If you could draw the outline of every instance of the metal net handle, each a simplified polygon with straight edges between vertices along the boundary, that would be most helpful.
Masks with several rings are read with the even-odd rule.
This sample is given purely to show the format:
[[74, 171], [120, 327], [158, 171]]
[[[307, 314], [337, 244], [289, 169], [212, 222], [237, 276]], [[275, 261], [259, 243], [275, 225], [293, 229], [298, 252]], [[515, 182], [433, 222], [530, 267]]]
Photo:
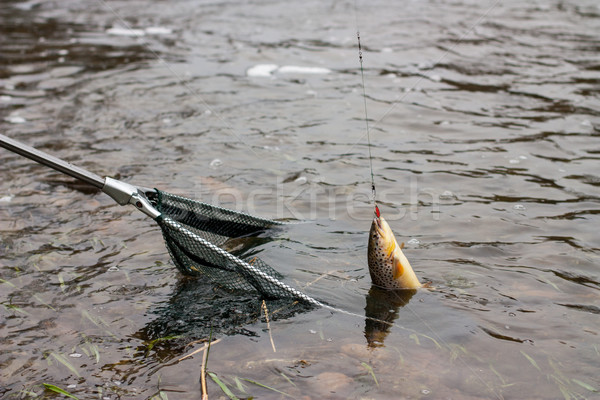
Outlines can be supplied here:
[[269, 283], [292, 297], [320, 307], [325, 307], [324, 304], [309, 296], [291, 287], [239, 258], [216, 246], [190, 231], [174, 220], [166, 216], [161, 216], [162, 222], [166, 227], [175, 231], [187, 237], [192, 241], [224, 257], [233, 263], [245, 272], [258, 279]]

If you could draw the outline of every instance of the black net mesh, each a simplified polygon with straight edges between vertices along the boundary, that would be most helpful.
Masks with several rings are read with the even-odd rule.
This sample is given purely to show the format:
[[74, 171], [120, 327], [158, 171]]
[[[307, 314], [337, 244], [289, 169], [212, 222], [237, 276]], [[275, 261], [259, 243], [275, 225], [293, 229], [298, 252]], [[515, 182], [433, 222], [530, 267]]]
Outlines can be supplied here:
[[201, 237], [218, 246], [222, 245], [230, 239], [251, 235], [255, 235], [269, 228], [282, 225], [286, 223], [258, 217], [186, 198], [157, 190], [158, 195], [156, 204], [158, 211], [191, 229]]
[[187, 275], [197, 275], [205, 277], [211, 281], [228, 289], [259, 292], [262, 297], [271, 299], [284, 298], [294, 298], [318, 305], [317, 301], [280, 281], [281, 275], [253, 254], [236, 256], [225, 250], [229, 242], [243, 238], [248, 239], [268, 229], [285, 223], [257, 217], [178, 196], [157, 190], [156, 207], [161, 214], [157, 221], [162, 230], [168, 250], [177, 268]]
[[[172, 351], [179, 346], [184, 347], [193, 339], [205, 339], [211, 334], [216, 337], [222, 334], [231, 335], [238, 334], [252, 336], [259, 336], [262, 331], [250, 325], [265, 316], [262, 301], [254, 292], [243, 293], [226, 290], [209, 282], [202, 282], [197, 279], [182, 277], [177, 283], [167, 302], [161, 302], [154, 305], [151, 314], [155, 317], [144, 328], [137, 332], [136, 336], [149, 341], [166, 336], [183, 335], [179, 342], [171, 340], [157, 343], [157, 346], [173, 346]], [[266, 301], [270, 321], [284, 320], [297, 314], [312, 309], [311, 305], [286, 298]], [[180, 350], [186, 352], [190, 349]]]

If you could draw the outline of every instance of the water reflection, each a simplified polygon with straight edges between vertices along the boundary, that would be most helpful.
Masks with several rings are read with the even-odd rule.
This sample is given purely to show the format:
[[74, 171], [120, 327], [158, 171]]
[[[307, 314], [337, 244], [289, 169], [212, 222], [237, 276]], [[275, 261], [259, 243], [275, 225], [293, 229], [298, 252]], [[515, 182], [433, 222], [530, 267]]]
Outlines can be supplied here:
[[141, 329], [134, 336], [146, 341], [150, 341], [169, 336], [184, 336], [187, 343], [191, 339], [206, 339], [210, 336], [217, 337], [223, 335], [241, 334], [248, 336], [255, 336], [259, 334], [246, 327], [264, 316], [264, 311], [266, 306], [270, 320], [281, 320], [289, 318], [298, 313], [307, 311], [313, 307], [290, 299], [265, 300], [263, 306], [263, 300], [255, 293], [246, 293], [239, 291], [232, 291], [221, 288], [208, 281], [204, 281], [201, 277], [182, 277], [168, 301], [159, 305], [154, 312], [156, 318]]
[[394, 322], [398, 317], [400, 308], [408, 304], [413, 295], [418, 291], [416, 289], [396, 290], [388, 290], [372, 285], [366, 298], [365, 315], [365, 337], [369, 348], [383, 347], [386, 336], [387, 337]]

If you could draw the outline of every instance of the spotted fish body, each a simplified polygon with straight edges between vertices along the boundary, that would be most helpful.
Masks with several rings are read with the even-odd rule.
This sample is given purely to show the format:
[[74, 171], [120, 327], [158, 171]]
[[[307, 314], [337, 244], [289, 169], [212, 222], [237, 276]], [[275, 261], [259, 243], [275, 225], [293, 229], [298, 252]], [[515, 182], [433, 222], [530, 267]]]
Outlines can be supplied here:
[[394, 234], [388, 224], [382, 216], [380, 216], [379, 210], [376, 206], [375, 213], [376, 213], [370, 230], [368, 248], [368, 262], [369, 270], [373, 284], [386, 289], [414, 289], [422, 286], [415, 274], [409, 262], [403, 253], [395, 238]]

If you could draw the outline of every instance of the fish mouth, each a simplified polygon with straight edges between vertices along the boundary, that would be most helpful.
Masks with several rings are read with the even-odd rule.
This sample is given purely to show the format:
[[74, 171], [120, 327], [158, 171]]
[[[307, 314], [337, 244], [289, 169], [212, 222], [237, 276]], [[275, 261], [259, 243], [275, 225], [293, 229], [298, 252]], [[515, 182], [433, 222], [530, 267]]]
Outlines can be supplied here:
[[376, 217], [375, 215], [374, 220], [376, 223], [379, 230], [382, 230], [383, 228], [382, 221], [381, 223], [381, 218], [377, 216]]
[[374, 218], [374, 222], [376, 222], [379, 231], [383, 230], [382, 229], [382, 225], [379, 208], [377, 207], [379, 206], [375, 205], [374, 214], [375, 214]]
[[381, 215], [377, 206], [376, 205], [375, 212], [373, 223], [379, 236], [384, 238], [388, 236], [387, 230], [389, 229], [386, 224], [385, 220]]
[[389, 236], [384, 225], [384, 221], [381, 218], [376, 216], [373, 221], [374, 223], [374, 228], [376, 229], [378, 237], [387, 241], [388, 236]]

